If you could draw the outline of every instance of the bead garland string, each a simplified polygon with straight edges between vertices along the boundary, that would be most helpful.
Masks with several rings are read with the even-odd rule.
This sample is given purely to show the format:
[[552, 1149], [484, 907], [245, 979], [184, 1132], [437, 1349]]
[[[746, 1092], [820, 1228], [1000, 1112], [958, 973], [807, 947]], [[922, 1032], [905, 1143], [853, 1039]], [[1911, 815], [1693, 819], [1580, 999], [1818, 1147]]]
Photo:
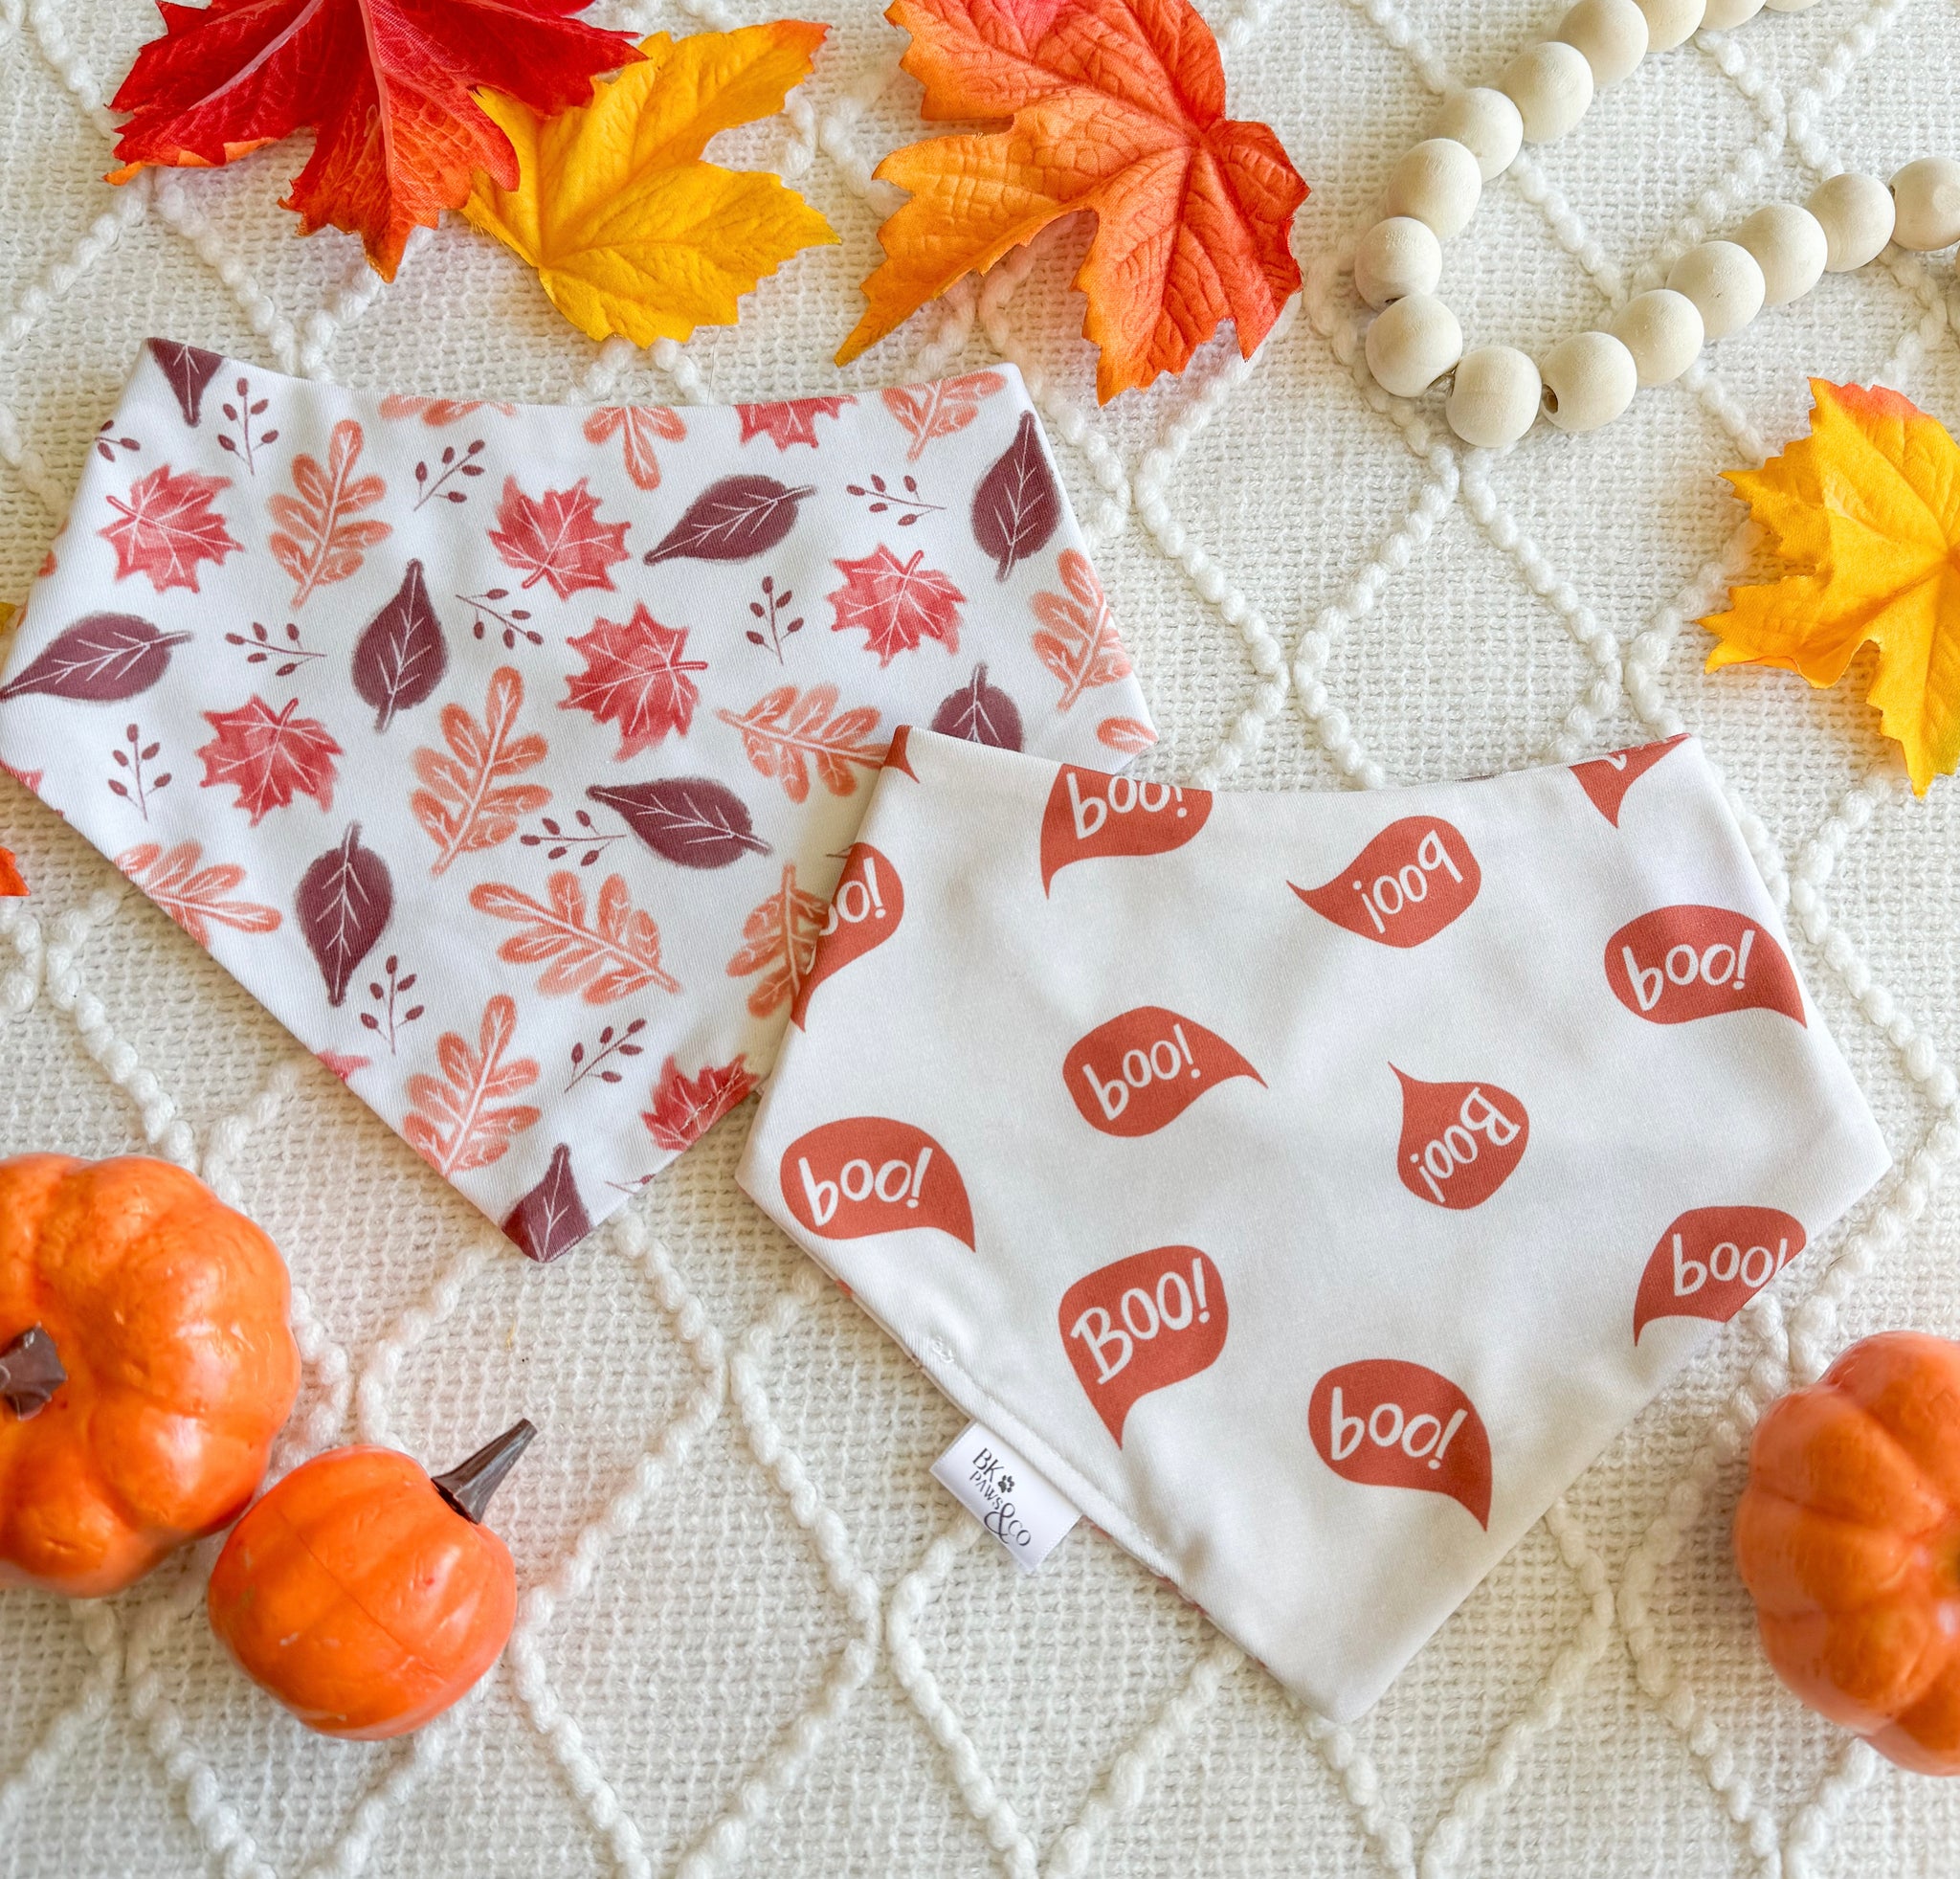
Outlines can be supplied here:
[[1624, 413], [1640, 388], [1675, 381], [1690, 367], [1707, 342], [1740, 331], [1764, 307], [1798, 300], [1826, 273], [1851, 272], [1874, 260], [1890, 244], [1928, 253], [1960, 241], [1960, 161], [1928, 157], [1906, 164], [1889, 182], [1849, 171], [1825, 180], [1802, 205], [1775, 201], [1756, 211], [1728, 238], [1704, 241], [1676, 260], [1663, 287], [1635, 296], [1601, 328], [1573, 333], [1536, 361], [1517, 347], [1491, 344], [1465, 352], [1458, 317], [1437, 295], [1444, 241], [1462, 232], [1475, 213], [1483, 187], [1511, 166], [1523, 144], [1553, 143], [1576, 125], [1597, 93], [1628, 77], [1647, 55], [1679, 46], [1703, 26], [1728, 30], [1761, 11], [1800, 11], [1815, 0], [1575, 0], [1552, 36], [1514, 57], [1492, 87], [1456, 91], [1444, 101], [1433, 136], [1407, 151], [1391, 171], [1379, 219], [1358, 241], [1352, 268], [1356, 291], [1377, 313], [1366, 335], [1365, 353], [1372, 376], [1390, 393], [1414, 398], [1448, 377], [1447, 418], [1456, 436], [1474, 447], [1501, 448], [1520, 441], [1541, 415], [1570, 434], [1594, 431]]

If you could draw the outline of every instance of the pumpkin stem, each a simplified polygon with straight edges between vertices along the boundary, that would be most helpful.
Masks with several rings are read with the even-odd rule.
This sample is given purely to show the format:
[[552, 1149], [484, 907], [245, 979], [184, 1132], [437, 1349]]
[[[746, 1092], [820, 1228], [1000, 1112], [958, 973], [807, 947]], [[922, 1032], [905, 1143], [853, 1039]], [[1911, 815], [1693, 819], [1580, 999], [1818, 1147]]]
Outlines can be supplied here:
[[19, 1420], [29, 1420], [41, 1411], [68, 1378], [53, 1339], [38, 1324], [24, 1331], [0, 1350], [0, 1396]]
[[433, 1484], [444, 1501], [457, 1512], [477, 1525], [481, 1523], [493, 1494], [538, 1431], [528, 1420], [522, 1420], [449, 1472], [433, 1478]]

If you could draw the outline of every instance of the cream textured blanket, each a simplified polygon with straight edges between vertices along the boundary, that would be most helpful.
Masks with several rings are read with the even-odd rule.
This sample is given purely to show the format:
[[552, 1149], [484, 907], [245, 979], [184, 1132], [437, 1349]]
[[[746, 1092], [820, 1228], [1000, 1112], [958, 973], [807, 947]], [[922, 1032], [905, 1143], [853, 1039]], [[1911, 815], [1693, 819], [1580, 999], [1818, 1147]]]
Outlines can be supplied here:
[[[1058, 1874], [1943, 1873], [1960, 1841], [1960, 1787], [1902, 1776], [1799, 1710], [1762, 1665], [1726, 1540], [1748, 1431], [1764, 1402], [1869, 1329], [1960, 1330], [1951, 1168], [1960, 1029], [1960, 791], [1911, 801], [1864, 705], [1772, 673], [1699, 674], [1702, 614], [1753, 551], [1717, 473], [1803, 430], [1807, 373], [1889, 385], [1960, 421], [1951, 261], [1891, 257], [1771, 313], [1594, 437], [1541, 434], [1498, 460], [1459, 450], [1430, 405], [1394, 403], [1367, 383], [1342, 257], [1446, 83], [1482, 80], [1554, 25], [1559, 0], [1209, 0], [1237, 115], [1272, 121], [1316, 190], [1296, 226], [1308, 289], [1253, 368], [1208, 347], [1188, 376], [1099, 412], [1070, 280], [1084, 232], [1064, 228], [839, 375], [827, 358], [854, 321], [882, 204], [869, 167], [918, 124], [897, 34], [853, 0], [787, 118], [722, 140], [724, 160], [779, 166], [840, 230], [747, 302], [744, 324], [650, 354], [592, 347], [560, 321], [511, 255], [457, 225], [419, 244], [386, 290], [341, 235], [301, 241], [276, 202], [303, 147], [111, 191], [103, 101], [158, 20], [145, 0], [0, 1], [0, 598], [25, 593], [141, 339], [167, 333], [274, 369], [456, 397], [688, 404], [858, 389], [1016, 360], [1036, 392], [1166, 742], [1143, 773], [1228, 789], [1446, 779], [1697, 730], [1722, 772], [1806, 976], [1897, 1160], [1871, 1198], [1723, 1333], [1521, 1542], [1369, 1714], [1348, 1729], [1319, 1724], [1110, 1542], [1084, 1528], [1025, 1580], [925, 1474], [961, 1419], [733, 1186], [746, 1108], [675, 1166], [600, 1241], [550, 1269], [528, 1264], [83, 842], [0, 776], [0, 839], [18, 849], [36, 898], [0, 912], [0, 1150], [149, 1151], [189, 1162], [271, 1230], [294, 1265], [308, 1374], [283, 1464], [337, 1440], [390, 1440], [445, 1466], [522, 1411], [545, 1433], [498, 1503], [526, 1596], [503, 1666], [453, 1718], [409, 1744], [345, 1747], [309, 1737], [221, 1663], [201, 1616], [202, 1556], [100, 1607], [0, 1598], [0, 1867], [22, 1877], [170, 1874]], [[1945, 0], [1822, 0], [1650, 60], [1555, 147], [1514, 168], [1446, 256], [1445, 284], [1471, 336], [1540, 349], [1653, 280], [1681, 248], [1833, 171], [1954, 153], [1960, 32]], [[723, 3], [602, 5], [593, 18], [681, 33], [726, 22]]]

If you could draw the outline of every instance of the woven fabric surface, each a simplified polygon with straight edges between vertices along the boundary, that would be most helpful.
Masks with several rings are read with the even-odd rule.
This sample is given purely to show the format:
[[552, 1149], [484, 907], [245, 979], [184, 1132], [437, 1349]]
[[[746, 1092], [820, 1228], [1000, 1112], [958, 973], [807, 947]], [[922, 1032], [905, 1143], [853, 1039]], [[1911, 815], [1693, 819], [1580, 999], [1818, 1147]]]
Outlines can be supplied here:
[[[342, 1440], [390, 1441], [443, 1467], [522, 1412], [545, 1432], [497, 1504], [524, 1596], [503, 1664], [452, 1716], [407, 1744], [336, 1745], [309, 1736], [223, 1663], [201, 1616], [209, 1546], [105, 1604], [0, 1598], [0, 1867], [9, 1874], [1929, 1874], [1951, 1869], [1960, 1788], [1901, 1775], [1796, 1706], [1763, 1666], [1726, 1541], [1749, 1428], [1766, 1402], [1872, 1329], [1960, 1330], [1954, 1195], [1960, 1029], [1960, 796], [1945, 782], [1916, 803], [1853, 685], [1816, 695], [1789, 674], [1700, 674], [1702, 615], [1757, 552], [1718, 469], [1757, 460], [1805, 427], [1808, 374], [1889, 385], [1960, 421], [1952, 264], [1893, 255], [1760, 320], [1593, 437], [1541, 433], [1496, 459], [1459, 449], [1431, 401], [1392, 401], [1368, 381], [1345, 256], [1448, 83], [1485, 80], [1556, 22], [1545, 0], [1212, 0], [1236, 116], [1269, 119], [1316, 190], [1294, 232], [1308, 286], [1252, 366], [1214, 344], [1184, 377], [1099, 411], [1072, 278], [1086, 231], [1063, 226], [839, 374], [827, 361], [855, 320], [886, 202], [870, 166], [917, 130], [917, 93], [874, 6], [845, 10], [786, 118], [720, 140], [722, 160], [779, 168], [839, 230], [748, 300], [742, 325], [645, 353], [576, 335], [509, 254], [456, 224], [416, 242], [392, 288], [337, 234], [301, 241], [277, 203], [304, 141], [233, 167], [107, 189], [109, 94], [157, 17], [144, 0], [0, 0], [0, 596], [25, 593], [142, 338], [160, 332], [283, 370], [450, 397], [688, 404], [865, 389], [1013, 359], [1028, 374], [1165, 739], [1140, 773], [1217, 787], [1322, 788], [1461, 776], [1698, 730], [1896, 1160], [1893, 1173], [1613, 1444], [1352, 1728], [1321, 1724], [1103, 1537], [1082, 1530], [1024, 1580], [925, 1475], [961, 1419], [742, 1197], [731, 1179], [750, 1108], [727, 1118], [590, 1246], [552, 1268], [530, 1266], [81, 840], [2, 776], [0, 824], [35, 891], [0, 911], [0, 1148], [169, 1155], [264, 1222], [293, 1264], [305, 1383], [277, 1467]], [[1471, 337], [1540, 349], [1658, 280], [1682, 249], [1834, 172], [1950, 153], [1960, 34], [1945, 0], [1823, 0], [1648, 60], [1557, 146], [1526, 153], [1447, 253], [1445, 286]], [[768, 15], [758, 4], [609, 5], [595, 20], [682, 33]]]

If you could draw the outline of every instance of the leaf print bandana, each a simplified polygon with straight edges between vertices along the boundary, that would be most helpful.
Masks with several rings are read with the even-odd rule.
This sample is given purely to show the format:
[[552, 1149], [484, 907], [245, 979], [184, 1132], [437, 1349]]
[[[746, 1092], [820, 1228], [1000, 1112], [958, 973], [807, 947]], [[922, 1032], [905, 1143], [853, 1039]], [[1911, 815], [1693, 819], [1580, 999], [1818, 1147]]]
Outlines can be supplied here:
[[1694, 1351], [1794, 1260], [1815, 1274], [1817, 1241], [1882, 1173], [1889, 1157], [1861, 1094], [1797, 977], [1783, 928], [1701, 750], [1690, 739], [1478, 782], [1360, 793], [1214, 795], [908, 731], [895, 745], [839, 881], [737, 1178], [953, 1398], [1316, 1709], [1343, 1723], [1364, 1711], [1453, 1609]]
[[1113, 768], [1155, 735], [1019, 375], [1009, 367], [929, 386], [724, 408], [537, 408], [368, 394], [278, 376], [185, 345], [151, 341], [99, 443], [0, 676], [0, 755], [533, 1258], [556, 1258], [744, 1097], [767, 1070], [809, 973], [838, 869], [894, 731], [908, 723]]

